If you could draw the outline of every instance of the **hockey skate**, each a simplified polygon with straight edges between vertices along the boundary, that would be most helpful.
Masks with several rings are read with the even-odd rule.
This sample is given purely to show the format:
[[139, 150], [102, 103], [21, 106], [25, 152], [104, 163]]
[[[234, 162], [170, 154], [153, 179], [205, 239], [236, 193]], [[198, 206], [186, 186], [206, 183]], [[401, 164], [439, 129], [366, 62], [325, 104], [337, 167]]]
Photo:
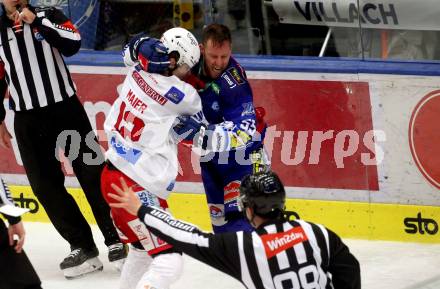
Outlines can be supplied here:
[[87, 250], [80, 248], [72, 250], [70, 254], [60, 263], [60, 267], [63, 272], [66, 279], [72, 279], [77, 278], [90, 273], [103, 270], [103, 266], [102, 262], [98, 258], [99, 253], [96, 247], [91, 250]]
[[125, 244], [119, 243], [118, 243], [108, 246], [108, 258], [112, 265], [113, 264], [117, 271], [121, 271], [126, 258], [128, 253], [128, 246]]

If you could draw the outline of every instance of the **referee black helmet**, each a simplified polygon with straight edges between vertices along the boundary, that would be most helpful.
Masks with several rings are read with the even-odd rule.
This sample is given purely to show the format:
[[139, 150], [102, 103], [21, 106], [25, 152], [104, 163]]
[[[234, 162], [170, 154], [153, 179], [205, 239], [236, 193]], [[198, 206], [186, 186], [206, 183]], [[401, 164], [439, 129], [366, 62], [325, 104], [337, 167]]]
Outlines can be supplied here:
[[245, 211], [246, 207], [252, 208], [257, 215], [271, 215], [271, 212], [275, 212], [279, 211], [280, 213], [284, 212], [286, 195], [284, 187], [278, 175], [272, 171], [265, 172], [260, 172], [246, 176], [242, 181], [240, 187], [240, 195], [238, 203], [241, 211]]

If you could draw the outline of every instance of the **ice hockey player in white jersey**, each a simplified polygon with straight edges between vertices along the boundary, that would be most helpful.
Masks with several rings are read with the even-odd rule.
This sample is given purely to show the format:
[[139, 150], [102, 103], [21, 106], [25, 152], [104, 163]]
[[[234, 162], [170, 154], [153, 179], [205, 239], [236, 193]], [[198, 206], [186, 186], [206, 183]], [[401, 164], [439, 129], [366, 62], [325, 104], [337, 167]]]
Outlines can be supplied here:
[[[134, 189], [139, 199], [145, 204], [158, 206], [164, 209], [168, 207], [166, 199], [173, 185], [178, 172], [177, 139], [173, 133], [173, 127], [178, 121], [179, 117], [197, 115], [202, 109], [200, 97], [194, 88], [181, 80], [199, 60], [200, 52], [197, 40], [190, 32], [182, 28], [172, 28], [164, 33], [161, 40], [140, 35], [131, 40], [124, 49], [124, 61], [129, 69], [118, 98], [115, 101], [103, 125], [108, 138], [109, 147], [106, 155], [107, 163], [101, 176], [101, 187], [104, 198], [109, 202], [108, 193], [114, 193], [110, 183], [119, 182], [121, 177]], [[122, 242], [131, 244], [128, 256], [121, 273], [120, 289], [150, 288], [165, 289], [180, 276], [182, 268], [182, 258], [181, 253], [159, 238], [150, 233], [135, 215], [131, 215], [122, 209], [112, 209], [111, 213]]]

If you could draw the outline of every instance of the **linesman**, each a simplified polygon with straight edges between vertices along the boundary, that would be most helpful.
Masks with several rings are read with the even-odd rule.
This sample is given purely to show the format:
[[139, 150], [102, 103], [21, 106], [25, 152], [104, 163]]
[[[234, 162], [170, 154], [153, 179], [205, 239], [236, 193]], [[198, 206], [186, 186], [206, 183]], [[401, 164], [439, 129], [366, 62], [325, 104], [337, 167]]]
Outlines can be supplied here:
[[[59, 10], [53, 7], [35, 7], [28, 5], [27, 0], [3, 0], [1, 6], [2, 14], [0, 18], [0, 104], [0, 145], [10, 147], [10, 134], [4, 122], [5, 114], [3, 103], [6, 88], [9, 88], [9, 107], [15, 112], [14, 119], [15, 136], [26, 173], [34, 193], [43, 206], [53, 224], [62, 237], [69, 243], [71, 252], [61, 263], [60, 267], [67, 278], [73, 278], [102, 268], [102, 264], [97, 258], [99, 253], [94, 242], [90, 227], [73, 198], [67, 191], [64, 185], [65, 177], [61, 167], [57, 153], [61, 147], [69, 157], [72, 150], [78, 152], [78, 157], [70, 159], [73, 170], [86, 195], [98, 225], [105, 238], [105, 242], [109, 249], [109, 261], [124, 260], [126, 250], [122, 244], [110, 218], [110, 209], [100, 193], [100, 175], [103, 165], [103, 156], [100, 150], [86, 113], [76, 94], [76, 87], [62, 56], [72, 56], [80, 50], [81, 38], [79, 32], [69, 19]], [[66, 145], [57, 146], [58, 137], [64, 132], [72, 132], [72, 137], [66, 141]]]
[[190, 256], [215, 268], [239, 280], [248, 288], [274, 288], [357, 289], [361, 288], [360, 269], [358, 261], [350, 252], [348, 248], [336, 234], [323, 226], [300, 220], [288, 220], [284, 215], [285, 201], [285, 189], [278, 176], [273, 172], [269, 171], [246, 176], [241, 183], [239, 205], [248, 220], [255, 228], [254, 232], [244, 232], [211, 234], [202, 232], [195, 226], [175, 219], [165, 211], [152, 207], [143, 206], [124, 182], [121, 181], [122, 189], [113, 184], [119, 195], [111, 195], [116, 201], [109, 206], [125, 209], [133, 214], [137, 213], [138, 216], [153, 233]]

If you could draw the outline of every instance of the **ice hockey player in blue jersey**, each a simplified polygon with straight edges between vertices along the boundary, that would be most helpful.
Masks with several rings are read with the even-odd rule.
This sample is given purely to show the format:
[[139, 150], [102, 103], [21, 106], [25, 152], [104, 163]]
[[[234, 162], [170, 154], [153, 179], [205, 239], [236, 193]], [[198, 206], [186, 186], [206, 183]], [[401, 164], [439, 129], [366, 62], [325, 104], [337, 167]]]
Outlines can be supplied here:
[[[230, 31], [226, 26], [219, 24], [211, 24], [204, 29], [201, 47], [201, 60], [192, 70], [192, 75], [186, 80], [198, 89], [202, 100], [203, 112], [209, 124], [195, 141], [194, 145], [203, 148], [204, 153], [201, 158], [201, 172], [214, 232], [217, 233], [229, 231], [249, 231], [253, 229], [248, 222], [238, 210], [237, 201], [240, 183], [244, 176], [256, 171], [264, 170], [266, 162], [262, 142], [266, 126], [263, 120], [264, 114], [264, 108], [255, 108], [253, 102], [253, 94], [244, 70], [231, 55], [232, 49], [232, 41]], [[191, 119], [186, 123], [191, 126]]]

